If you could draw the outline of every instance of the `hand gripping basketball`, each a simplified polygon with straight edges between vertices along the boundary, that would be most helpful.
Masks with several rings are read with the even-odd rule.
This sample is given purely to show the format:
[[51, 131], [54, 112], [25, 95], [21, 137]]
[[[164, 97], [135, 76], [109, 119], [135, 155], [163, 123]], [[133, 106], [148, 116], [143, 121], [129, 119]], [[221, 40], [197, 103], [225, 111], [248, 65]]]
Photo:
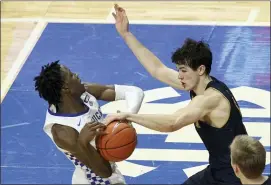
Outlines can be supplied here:
[[81, 131], [79, 136], [81, 141], [85, 142], [87, 143], [91, 141], [97, 136], [106, 134], [106, 132], [104, 131], [106, 127], [104, 124], [97, 122], [90, 122], [85, 125]]
[[126, 121], [115, 120], [108, 124], [105, 130], [107, 134], [96, 137], [96, 147], [100, 153], [105, 159], [109, 161], [116, 162], [122, 161], [126, 159], [131, 156], [131, 155], [135, 149], [137, 144], [137, 134], [135, 129]]

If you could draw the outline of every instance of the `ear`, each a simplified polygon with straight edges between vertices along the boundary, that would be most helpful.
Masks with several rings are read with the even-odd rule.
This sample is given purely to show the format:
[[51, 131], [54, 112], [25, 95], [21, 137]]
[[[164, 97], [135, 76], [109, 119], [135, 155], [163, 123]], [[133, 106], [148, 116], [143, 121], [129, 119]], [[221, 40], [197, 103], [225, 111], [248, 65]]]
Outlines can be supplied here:
[[239, 165], [233, 164], [232, 163], [232, 167], [235, 173], [235, 174], [239, 174], [240, 170], [238, 166]]
[[235, 173], [236, 170], [236, 165], [235, 164], [231, 164], [232, 167]]
[[202, 66], [199, 66], [197, 70], [199, 75], [201, 76], [204, 75], [206, 68], [204, 65], [200, 65]]
[[236, 169], [235, 170], [237, 174], [240, 173], [240, 169], [238, 165], [234, 165], [237, 167], [235, 167]]

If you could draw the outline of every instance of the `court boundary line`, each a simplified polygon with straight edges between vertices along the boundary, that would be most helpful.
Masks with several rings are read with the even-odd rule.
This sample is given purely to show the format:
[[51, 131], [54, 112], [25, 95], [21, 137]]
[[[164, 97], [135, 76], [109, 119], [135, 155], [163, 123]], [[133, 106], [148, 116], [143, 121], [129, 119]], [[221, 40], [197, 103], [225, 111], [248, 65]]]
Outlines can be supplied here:
[[[131, 24], [138, 24], [159, 25], [208, 25], [213, 26], [211, 25], [224, 26], [270, 26], [270, 22], [254, 22], [254, 18], [252, 18], [258, 14], [254, 15], [256, 11], [254, 8], [252, 11], [251, 9], [250, 15], [246, 21], [193, 21], [186, 21], [164, 20], [129, 20], [130, 25]], [[114, 24], [114, 19], [108, 17], [105, 19], [83, 19], [61, 18], [38, 18], [40, 17], [34, 18], [3, 18], [2, 17], [1, 22], [37, 22], [58, 23], [82, 23], [103, 24]]]
[[22, 123], [15, 124], [3, 126], [2, 125], [1, 129], [11, 128], [21, 126], [32, 124], [28, 122], [24, 122]]
[[251, 23], [255, 21], [260, 11], [260, 8], [254, 8], [252, 9], [251, 9], [246, 22]]
[[23, 48], [22, 48], [17, 56], [15, 61], [13, 63], [1, 85], [2, 86], [1, 91], [1, 103], [2, 103], [4, 99], [10, 88], [14, 82], [21, 69], [25, 63], [30, 54], [38, 41], [43, 32], [46, 27], [48, 23], [43, 21], [38, 21], [34, 29], [32, 30], [30, 35], [26, 41]]

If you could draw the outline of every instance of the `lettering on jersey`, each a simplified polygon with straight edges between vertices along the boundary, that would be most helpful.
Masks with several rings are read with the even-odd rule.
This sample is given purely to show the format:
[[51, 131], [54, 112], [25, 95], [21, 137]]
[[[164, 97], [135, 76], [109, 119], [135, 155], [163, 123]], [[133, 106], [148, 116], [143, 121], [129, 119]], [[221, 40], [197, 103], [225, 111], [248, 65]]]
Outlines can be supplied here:
[[89, 95], [86, 94], [85, 99], [84, 97], [84, 102], [87, 103], [88, 103], [90, 98]]
[[91, 101], [88, 102], [90, 106], [93, 106], [93, 102]]
[[94, 113], [94, 114], [91, 119], [91, 121], [96, 121], [97, 122], [101, 119], [103, 115], [100, 109], [98, 109], [98, 111]]

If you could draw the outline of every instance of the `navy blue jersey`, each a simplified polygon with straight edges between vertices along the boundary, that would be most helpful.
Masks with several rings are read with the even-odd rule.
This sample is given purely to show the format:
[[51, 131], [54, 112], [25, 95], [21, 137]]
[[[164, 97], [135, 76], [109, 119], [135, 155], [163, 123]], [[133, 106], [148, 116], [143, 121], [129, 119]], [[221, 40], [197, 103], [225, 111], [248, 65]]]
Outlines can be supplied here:
[[[210, 168], [215, 170], [217, 169], [221, 170], [224, 169], [231, 168], [230, 155], [230, 151], [229, 147], [235, 137], [236, 136], [242, 134], [248, 134], [242, 120], [242, 116], [238, 105], [233, 95], [228, 87], [222, 82], [211, 76], [212, 81], [207, 84], [206, 90], [209, 88], [213, 88], [222, 93], [225, 98], [229, 101], [230, 105], [230, 113], [229, 118], [225, 125], [221, 128], [217, 128], [213, 127], [210, 123], [206, 122], [199, 121], [194, 124], [197, 131], [209, 153], [209, 160]], [[190, 93], [191, 99], [197, 95], [193, 91], [192, 90]]]

